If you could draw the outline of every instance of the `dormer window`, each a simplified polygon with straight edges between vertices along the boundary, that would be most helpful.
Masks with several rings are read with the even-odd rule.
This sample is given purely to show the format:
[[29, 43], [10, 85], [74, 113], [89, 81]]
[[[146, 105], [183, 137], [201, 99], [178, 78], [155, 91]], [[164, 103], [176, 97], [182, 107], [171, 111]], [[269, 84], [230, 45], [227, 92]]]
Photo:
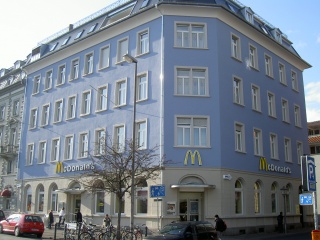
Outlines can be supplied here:
[[50, 48], [50, 52], [53, 51], [54, 51], [58, 44], [58, 42], [56, 43]]
[[89, 30], [87, 34], [94, 32], [96, 27], [98, 24], [97, 22], [96, 24], [92, 25]]
[[254, 13], [253, 12], [250, 8], [246, 8], [245, 11], [245, 16], [246, 20], [252, 24], [254, 23], [254, 19], [253, 17]]
[[83, 30], [79, 32], [76, 36], [74, 40], [80, 39], [79, 38], [83, 35], [81, 34], [85, 31]]
[[141, 9], [147, 6], [149, 1], [150, 0], [143, 0], [143, 1], [140, 8]]
[[61, 46], [63, 46], [67, 44], [70, 38], [70, 36], [66, 38], [63, 42]]
[[274, 39], [280, 43], [282, 43], [282, 32], [277, 28], [275, 29], [273, 29], [272, 32]]

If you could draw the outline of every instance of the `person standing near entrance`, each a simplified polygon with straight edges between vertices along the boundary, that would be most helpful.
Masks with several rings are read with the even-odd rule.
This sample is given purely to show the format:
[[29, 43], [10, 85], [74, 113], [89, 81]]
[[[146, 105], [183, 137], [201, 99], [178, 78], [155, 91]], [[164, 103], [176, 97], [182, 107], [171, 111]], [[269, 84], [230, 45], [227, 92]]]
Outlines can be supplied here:
[[78, 223], [82, 222], [82, 213], [80, 211], [80, 209], [79, 209], [76, 214], [76, 222]]
[[277, 217], [278, 226], [278, 230], [281, 234], [283, 231], [283, 216], [281, 211], [280, 213]]
[[53, 224], [54, 220], [53, 214], [53, 210], [50, 210], [49, 214], [48, 223], [48, 228], [51, 229], [51, 225]]
[[65, 219], [65, 213], [64, 206], [59, 213], [59, 221], [58, 226], [59, 228], [62, 220], [62, 225], [64, 225]]

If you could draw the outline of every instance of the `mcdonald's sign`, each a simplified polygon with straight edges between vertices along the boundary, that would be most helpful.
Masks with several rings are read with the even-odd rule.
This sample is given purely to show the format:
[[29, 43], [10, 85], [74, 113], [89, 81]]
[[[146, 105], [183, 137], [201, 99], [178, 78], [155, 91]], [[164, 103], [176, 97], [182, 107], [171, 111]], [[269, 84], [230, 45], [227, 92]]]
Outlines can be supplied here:
[[63, 167], [63, 163], [61, 162], [57, 162], [55, 170], [55, 173], [63, 173], [64, 171]]
[[198, 150], [196, 150], [192, 153], [191, 149], [190, 151], [189, 149], [186, 153], [184, 161], [184, 165], [187, 165], [188, 163], [189, 155], [191, 159], [191, 164], [194, 165], [195, 163], [195, 159], [197, 156], [198, 160], [198, 165], [201, 166], [202, 164], [202, 160], [200, 154]]
[[268, 166], [266, 158], [261, 157], [260, 159], [259, 170], [263, 170], [268, 171]]
[[268, 163], [266, 159], [267, 158], [261, 157], [259, 163], [259, 170], [262, 171], [278, 172], [281, 173], [291, 174], [291, 168], [289, 167], [278, 166], [274, 164], [268, 164]]
[[64, 165], [63, 162], [57, 162], [56, 164], [55, 173], [64, 173], [73, 172], [82, 171], [91, 170], [95, 169], [95, 166], [91, 163], [87, 163], [75, 165]]

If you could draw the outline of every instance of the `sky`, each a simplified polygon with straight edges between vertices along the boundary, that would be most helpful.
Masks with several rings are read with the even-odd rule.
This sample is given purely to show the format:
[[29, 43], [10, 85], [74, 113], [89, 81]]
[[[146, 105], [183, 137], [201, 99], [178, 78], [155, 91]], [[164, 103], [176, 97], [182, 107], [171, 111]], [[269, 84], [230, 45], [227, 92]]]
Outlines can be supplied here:
[[[51, 2], [42, 0], [18, 0], [10, 1], [6, 0], [1, 2], [0, 27], [1, 32], [0, 43], [0, 68], [10, 68], [16, 60], [24, 60], [29, 53], [44, 39], [80, 20], [92, 14], [113, 3], [115, 0], [56, 0]], [[289, 40], [293, 42], [293, 46], [302, 58], [312, 66], [311, 68], [304, 70], [303, 75], [304, 80], [307, 112], [307, 121], [310, 122], [320, 120], [320, 29], [318, 25], [320, 21], [320, 15], [318, 11], [320, 4], [320, 0], [310, 0], [306, 1], [292, 0], [239, 0], [242, 4], [249, 7], [257, 14], [287, 35]]]

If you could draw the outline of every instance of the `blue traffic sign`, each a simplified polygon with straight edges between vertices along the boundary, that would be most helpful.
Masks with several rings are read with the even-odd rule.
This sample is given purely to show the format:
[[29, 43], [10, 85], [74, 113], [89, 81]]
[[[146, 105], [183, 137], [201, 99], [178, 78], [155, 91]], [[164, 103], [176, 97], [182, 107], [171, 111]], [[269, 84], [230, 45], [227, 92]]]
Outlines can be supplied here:
[[154, 186], [150, 186], [150, 197], [152, 198], [165, 197], [165, 186], [163, 185], [156, 185]]
[[305, 194], [300, 194], [299, 196], [300, 202], [299, 200], [300, 204], [301, 205], [313, 205], [313, 202], [312, 193], [303, 193]]
[[309, 156], [307, 158], [307, 168], [308, 184], [308, 190], [311, 191], [316, 191], [316, 178], [315, 163], [314, 158], [313, 158]]

